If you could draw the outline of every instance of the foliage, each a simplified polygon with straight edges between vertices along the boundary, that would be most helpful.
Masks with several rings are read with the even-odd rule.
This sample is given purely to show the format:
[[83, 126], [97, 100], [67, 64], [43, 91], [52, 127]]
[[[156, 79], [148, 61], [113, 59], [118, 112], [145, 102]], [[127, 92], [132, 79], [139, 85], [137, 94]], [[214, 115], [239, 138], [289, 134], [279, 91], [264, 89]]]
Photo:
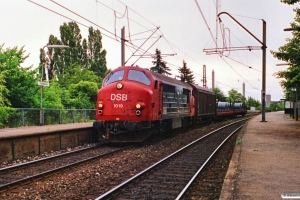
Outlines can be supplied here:
[[70, 47], [65, 49], [57, 48], [49, 48], [48, 52], [44, 52], [42, 48], [41, 51], [40, 60], [45, 69], [45, 72], [48, 72], [49, 81], [59, 76], [59, 80], [64, 77], [66, 72], [72, 70], [74, 66], [79, 66], [83, 69], [89, 70], [93, 72], [98, 76], [102, 78], [111, 71], [106, 68], [106, 50], [102, 50], [102, 38], [101, 34], [99, 30], [94, 30], [91, 26], [89, 30], [88, 40], [84, 39], [82, 40], [80, 29], [76, 22], [71, 22], [65, 23], [60, 27], [60, 39], [52, 35], [50, 35], [48, 43], [50, 45], [66, 45]]
[[[39, 108], [42, 102], [45, 114], [45, 123], [51, 123], [58, 122], [58, 118], [53, 116], [59, 116], [56, 109], [94, 109], [96, 101], [98, 88], [100, 88], [103, 79], [110, 71], [106, 66], [106, 51], [102, 47], [102, 37], [99, 30], [94, 30], [91, 26], [88, 30], [89, 32], [88, 39], [82, 39], [79, 27], [75, 22], [69, 22], [60, 26], [60, 38], [50, 34], [48, 42], [46, 46], [40, 49], [40, 63], [38, 68], [34, 70], [32, 66], [27, 68], [20, 67], [28, 56], [24, 54], [24, 47], [18, 49], [17, 47], [5, 49], [0, 45], [0, 108], [10, 107], [19, 108]], [[36, 120], [39, 119], [39, 111], [25, 112], [19, 112], [17, 111], [12, 114], [9, 108], [0, 110], [0, 126], [4, 127], [3, 123], [10, 122], [9, 127], [19, 126], [21, 114], [26, 116], [28, 121], [24, 122], [28, 125], [37, 124]], [[38, 85], [39, 80], [43, 81], [46, 80], [50, 82], [50, 87], [43, 87]], [[71, 48], [48, 48], [47, 45], [68, 45]], [[43, 66], [43, 78], [35, 76], [39, 69], [40, 73]], [[83, 121], [82, 114], [76, 113], [72, 116], [78, 117]]]
[[271, 102], [270, 106], [266, 108], [266, 111], [274, 111], [272, 112], [277, 111], [284, 110], [284, 103]]
[[81, 65], [76, 64], [72, 64], [70, 68], [66, 70], [66, 71], [64, 75], [59, 75], [58, 78], [58, 82], [61, 86], [63, 88], [68, 89], [68, 88], [71, 84], [75, 84], [81, 81], [88, 81], [93, 82], [97, 84], [98, 88], [100, 88], [102, 83], [103, 77], [97, 76], [96, 73], [87, 69], [83, 69], [82, 70]]
[[255, 98], [249, 97], [248, 98], [246, 102], [247, 108], [250, 109], [250, 107], [254, 107], [258, 110], [260, 109], [258, 109], [261, 105], [260, 101], [253, 99]]
[[220, 88], [216, 87], [214, 88], [212, 88], [212, 90], [216, 96], [216, 99], [219, 101], [225, 101], [225, 96], [221, 90]]
[[34, 75], [36, 71], [31, 68], [33, 67], [24, 68], [20, 66], [28, 56], [24, 56], [25, 51], [23, 47], [19, 49], [17, 47], [11, 48], [7, 48], [5, 51], [2, 44], [0, 47], [0, 86], [2, 93], [1, 92], [2, 105], [7, 105], [16, 108], [28, 107], [27, 108], [33, 107], [37, 107], [39, 104], [37, 93], [39, 88], [35, 79], [34, 80]]
[[172, 74], [168, 71], [171, 71], [169, 67], [166, 66], [166, 62], [165, 62], [162, 60], [161, 51], [157, 49], [156, 48], [155, 55], [155, 60], [151, 62], [155, 65], [149, 69], [152, 71], [160, 74], [170, 75]]
[[193, 72], [189, 69], [191, 68], [188, 68], [185, 61], [183, 61], [183, 66], [179, 68], [178, 67], [178, 71], [180, 74], [180, 78], [182, 82], [185, 82], [193, 84], [195, 83]]
[[43, 108], [64, 108], [64, 107], [61, 100], [60, 95], [60, 87], [58, 83], [56, 82], [51, 82], [50, 85], [50, 87], [41, 87], [41, 88], [43, 91]]
[[80, 81], [79, 83], [75, 84], [71, 84], [69, 89], [70, 91], [71, 103], [71, 107], [76, 108], [83, 108], [81, 109], [88, 108], [94, 108], [96, 103], [97, 97], [95, 94], [97, 94], [98, 88], [96, 83], [87, 81]]
[[14, 108], [4, 107], [0, 107], [0, 128], [5, 128], [5, 125], [9, 123], [10, 119], [16, 114], [16, 110]]
[[[102, 44], [101, 40], [102, 38], [101, 34], [99, 30], [94, 30], [92, 26], [89, 29], [89, 33], [87, 46], [83, 45], [82, 60], [82, 65], [87, 66], [86, 68], [90, 69], [91, 71], [97, 73], [95, 74], [100, 77], [104, 77], [111, 71], [107, 69], [106, 64], [106, 50], [102, 50]], [[86, 43], [85, 38], [83, 42], [84, 43]]]
[[[298, 87], [300, 83], [300, 55], [299, 51], [300, 41], [300, 9], [296, 9], [294, 10], [296, 14], [296, 15], [294, 19], [295, 21], [290, 24], [292, 31], [292, 39], [286, 39], [287, 43], [279, 48], [277, 52], [275, 51], [271, 51], [273, 57], [286, 62], [290, 65], [289, 66], [286, 70], [275, 72], [274, 74], [275, 77], [283, 79], [280, 82], [281, 87], [283, 88], [286, 94], [288, 97], [287, 93], [291, 92], [291, 88], [298, 88]], [[299, 2], [299, 0], [296, 1], [292, 0], [281, 0], [281, 2], [288, 4], [293, 4], [297, 2]]]
[[242, 139], [240, 135], [239, 135], [237, 139], [236, 140], [236, 144], [238, 145], [242, 144]]
[[232, 88], [229, 92], [228, 90], [228, 98], [227, 96], [226, 101], [233, 103], [236, 102], [240, 102], [244, 104], [245, 104], [246, 100], [246, 99], [241, 93], [237, 93], [239, 92], [233, 89]]
[[[7, 98], [6, 98], [4, 94], [8, 92], [8, 90], [5, 84], [6, 83], [5, 78], [5, 73], [8, 71], [0, 71], [0, 104], [1, 108], [3, 106], [10, 105], [10, 103]], [[1, 68], [1, 64], [0, 62], [0, 66]]]
[[102, 81], [102, 77], [97, 76], [95, 73], [87, 69], [81, 69], [81, 65], [73, 65], [72, 68], [74, 70], [67, 70], [63, 78], [59, 78], [60, 90], [60, 95], [62, 103], [65, 106], [63, 107], [68, 109], [73, 108], [81, 109], [86, 108], [94, 108], [95, 106], [97, 96], [97, 92], [101, 85]]
[[299, 2], [300, 2], [299, 0], [281, 0], [281, 2], [291, 5], [296, 3]]
[[[65, 23], [60, 27], [60, 39], [52, 35], [50, 35], [48, 44], [68, 45], [70, 48], [63, 49], [55, 48], [53, 49], [49, 48], [47, 53], [41, 50], [40, 62], [44, 64], [45, 70], [49, 72], [49, 80], [52, 82], [57, 81], [58, 86], [55, 89], [55, 93], [48, 91], [52, 95], [57, 96], [56, 100], [58, 100], [51, 105], [63, 106], [65, 108], [75, 108], [79, 109], [86, 108], [94, 108], [95, 106], [98, 88], [100, 89], [103, 78], [111, 71], [106, 68], [106, 50], [102, 49], [102, 37], [99, 30], [94, 30], [92, 26], [88, 30], [89, 32], [88, 39], [82, 39], [79, 27], [76, 22], [71, 22]], [[50, 100], [50, 98], [46, 98], [45, 101]]]

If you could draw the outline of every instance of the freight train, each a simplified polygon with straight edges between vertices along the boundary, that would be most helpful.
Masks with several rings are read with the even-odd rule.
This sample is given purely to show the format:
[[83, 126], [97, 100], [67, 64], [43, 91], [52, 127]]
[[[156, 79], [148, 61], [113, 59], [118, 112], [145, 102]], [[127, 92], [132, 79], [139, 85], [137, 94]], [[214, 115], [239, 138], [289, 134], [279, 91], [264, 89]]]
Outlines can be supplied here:
[[240, 115], [245, 115], [247, 111], [240, 103], [236, 103], [232, 106], [226, 102], [216, 102], [216, 96], [210, 89], [193, 84], [186, 83], [170, 77], [150, 71], [148, 69], [132, 66], [121, 66], [108, 74], [103, 80], [102, 87], [98, 92], [96, 110], [96, 120], [92, 125], [97, 131], [98, 137], [100, 141], [117, 142], [139, 142], [145, 139], [156, 130], [162, 132], [172, 129], [189, 126], [200, 121], [220, 117]]

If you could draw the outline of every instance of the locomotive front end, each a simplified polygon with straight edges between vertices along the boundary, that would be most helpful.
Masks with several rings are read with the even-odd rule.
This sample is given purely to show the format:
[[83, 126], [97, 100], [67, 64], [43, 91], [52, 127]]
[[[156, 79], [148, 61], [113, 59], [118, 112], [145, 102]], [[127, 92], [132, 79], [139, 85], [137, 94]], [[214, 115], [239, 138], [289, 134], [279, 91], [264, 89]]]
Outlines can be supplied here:
[[147, 74], [146, 70], [136, 67], [120, 67], [113, 71], [104, 79], [102, 88], [99, 90], [98, 95], [96, 109], [96, 120], [93, 125], [97, 131], [99, 140], [114, 142], [120, 142], [141, 141], [148, 137], [145, 131], [140, 131], [151, 127], [151, 120], [153, 116], [153, 95], [151, 74]]

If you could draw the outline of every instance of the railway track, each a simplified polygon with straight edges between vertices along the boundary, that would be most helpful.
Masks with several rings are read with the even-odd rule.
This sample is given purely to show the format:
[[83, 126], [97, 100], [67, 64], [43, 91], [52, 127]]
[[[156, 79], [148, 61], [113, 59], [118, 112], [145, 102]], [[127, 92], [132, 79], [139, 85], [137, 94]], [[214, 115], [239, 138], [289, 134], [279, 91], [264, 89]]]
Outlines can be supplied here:
[[95, 159], [101, 157], [120, 151], [131, 146], [121, 147], [109, 147], [101, 145], [97, 146], [91, 147], [78, 150], [57, 155], [45, 158], [16, 165], [4, 168], [0, 168], [0, 191], [2, 191], [25, 184], [46, 176], [57, 172]]
[[218, 150], [227, 140], [233, 134], [242, 127], [242, 121], [232, 123], [216, 130], [187, 145], [141, 172], [95, 199], [181, 199], [188, 190], [190, 186], [198, 175], [199, 175], [204, 167]]

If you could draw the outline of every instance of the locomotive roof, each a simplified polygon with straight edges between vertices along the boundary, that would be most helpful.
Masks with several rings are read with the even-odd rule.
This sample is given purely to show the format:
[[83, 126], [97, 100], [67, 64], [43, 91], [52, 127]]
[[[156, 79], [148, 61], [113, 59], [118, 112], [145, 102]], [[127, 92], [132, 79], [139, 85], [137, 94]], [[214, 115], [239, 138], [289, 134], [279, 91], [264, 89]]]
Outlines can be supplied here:
[[150, 73], [158, 80], [160, 80], [165, 83], [180, 85], [184, 87], [186, 87], [192, 89], [190, 85], [191, 84], [186, 83], [171, 77], [169, 77], [165, 75], [154, 72], [153, 72], [149, 70]]
[[112, 71], [119, 70], [121, 69], [119, 68], [131, 68], [136, 69], [136, 68], [144, 70], [146, 70], [154, 76], [152, 77], [154, 77], [158, 80], [162, 81], [164, 83], [179, 85], [186, 88], [192, 89], [192, 87], [194, 87], [189, 84], [168, 76], [151, 71], [150, 70], [146, 68], [142, 68], [138, 66], [122, 66]]
[[200, 86], [195, 84], [191, 84], [193, 88], [196, 88], [199, 92], [199, 90], [203, 91], [207, 93], [211, 93], [214, 94], [214, 93], [211, 89]]

